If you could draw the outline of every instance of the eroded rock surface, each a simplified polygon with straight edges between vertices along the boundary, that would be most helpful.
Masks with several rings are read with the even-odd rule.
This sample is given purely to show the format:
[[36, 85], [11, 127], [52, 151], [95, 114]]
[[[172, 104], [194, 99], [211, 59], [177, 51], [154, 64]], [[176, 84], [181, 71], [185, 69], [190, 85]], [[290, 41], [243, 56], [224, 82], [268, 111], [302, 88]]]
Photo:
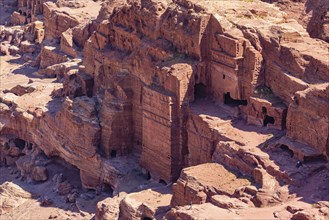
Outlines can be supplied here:
[[276, 4], [281, 9], [286, 12], [288, 16], [296, 20], [306, 28], [310, 35], [312, 37], [321, 39], [329, 43], [328, 15], [329, 5], [328, 1], [324, 0], [297, 0], [299, 1], [291, 0], [263, 0], [263, 1]]
[[[21, 178], [42, 185], [53, 179], [56, 193], [64, 197], [66, 202], [75, 204], [80, 211], [85, 204], [79, 197], [88, 198], [88, 194], [80, 194], [78, 188], [48, 169], [49, 163], [58, 157], [78, 169], [82, 187], [100, 193], [109, 189], [114, 197], [97, 204], [96, 219], [125, 218], [153, 218], [196, 219], [202, 216], [212, 218], [220, 214], [229, 218], [247, 218], [252, 210], [261, 210], [274, 217], [325, 217], [329, 214], [321, 202], [326, 200], [329, 188], [323, 187], [328, 179], [329, 139], [329, 79], [326, 1], [276, 1], [275, 5], [257, 1], [136, 0], [130, 1], [93, 1], [89, 0], [51, 1], [18, 0], [17, 5], [9, 1], [0, 1], [12, 15], [1, 20], [0, 34], [1, 50], [0, 129], [0, 147], [1, 166], [18, 166]], [[133, 187], [146, 180], [172, 184], [172, 193], [143, 188]], [[300, 196], [306, 204], [322, 204], [312, 209], [303, 203], [303, 210], [282, 208], [281, 204], [297, 201]], [[299, 19], [300, 24], [292, 19], [297, 13], [296, 8], [305, 10]]]
[[0, 201], [0, 215], [7, 213], [14, 209], [26, 201], [27, 199], [31, 198], [31, 194], [16, 185], [9, 182], [4, 182], [6, 183], [1, 184], [0, 189], [1, 200]]

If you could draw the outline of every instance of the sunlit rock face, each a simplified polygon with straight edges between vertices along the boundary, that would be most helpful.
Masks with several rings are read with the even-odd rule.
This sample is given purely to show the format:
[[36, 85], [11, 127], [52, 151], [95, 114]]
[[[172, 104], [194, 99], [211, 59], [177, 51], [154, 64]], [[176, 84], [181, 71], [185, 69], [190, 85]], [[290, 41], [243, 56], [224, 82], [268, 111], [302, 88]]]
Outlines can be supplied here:
[[[45, 164], [40, 165], [36, 155], [50, 159], [61, 158], [78, 169], [82, 186], [99, 192], [108, 186], [118, 198], [111, 206], [97, 206], [98, 215], [119, 216], [118, 210], [123, 209], [121, 214], [128, 218], [156, 218], [173, 208], [166, 217], [197, 216], [194, 211], [175, 209], [182, 206], [199, 205], [199, 214], [206, 211], [231, 207], [238, 209], [272, 206], [288, 201], [292, 193], [296, 193], [289, 184], [300, 186], [303, 179], [317, 170], [326, 169], [323, 164], [329, 159], [329, 90], [328, 43], [311, 37], [317, 37], [326, 40], [326, 18], [318, 1], [308, 25], [318, 19], [323, 20], [319, 28], [304, 27], [274, 4], [255, 1], [138, 0], [128, 1], [113, 0], [104, 2], [83, 0], [57, 1], [27, 1], [19, 0], [11, 19], [13, 27], [1, 26], [1, 52], [7, 60], [2, 61], [6, 75], [1, 78], [2, 82], [0, 93], [0, 134], [12, 139], [0, 139], [4, 148], [0, 152], [2, 165], [17, 165], [23, 176], [37, 182], [47, 181], [52, 173]], [[146, 191], [126, 197], [121, 203], [120, 187], [128, 183], [126, 178], [138, 172], [141, 177], [165, 184], [174, 183], [164, 203], [158, 202], [147, 204], [142, 195], [150, 196], [151, 200], [164, 193]], [[296, 163], [311, 164], [309, 169], [296, 175]], [[25, 143], [22, 149], [12, 142], [17, 139]], [[25, 150], [31, 146], [37, 150], [34, 156]], [[70, 200], [77, 199], [71, 193]]]

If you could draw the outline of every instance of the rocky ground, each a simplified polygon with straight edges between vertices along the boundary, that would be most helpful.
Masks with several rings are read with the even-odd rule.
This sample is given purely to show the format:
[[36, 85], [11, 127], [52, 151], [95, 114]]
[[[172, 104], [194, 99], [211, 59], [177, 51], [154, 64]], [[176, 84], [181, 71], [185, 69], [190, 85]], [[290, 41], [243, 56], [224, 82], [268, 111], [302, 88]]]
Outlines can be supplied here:
[[[54, 165], [49, 165], [50, 171], [58, 172], [57, 174], [64, 174], [65, 181], [73, 187], [79, 195], [74, 200], [68, 201], [66, 193], [68, 192], [62, 192], [63, 189], [59, 187], [55, 179], [42, 183], [37, 183], [24, 180], [24, 178], [20, 178], [20, 172], [14, 167], [1, 167], [1, 198], [1, 203], [2, 207], [1, 212], [1, 219], [84, 219], [91, 219], [95, 211], [91, 208], [96, 206], [97, 202], [102, 198], [109, 196], [104, 193], [100, 196], [93, 192], [82, 192], [79, 188], [79, 183], [75, 183], [79, 174], [76, 172], [74, 173], [69, 171], [69, 169]], [[49, 173], [49, 175], [53, 177], [57, 173]], [[28, 197], [24, 195], [28, 193]], [[25, 193], [23, 196], [21, 192]]]
[[[78, 179], [78, 171], [71, 167], [66, 167], [59, 163], [48, 164], [49, 176], [49, 180], [44, 183], [29, 181], [21, 177], [20, 172], [15, 166], [0, 168], [1, 173], [0, 177], [1, 199], [1, 219], [96, 219], [109, 219], [118, 218], [119, 214], [119, 204], [123, 211], [120, 215], [122, 219], [131, 219], [135, 218], [137, 213], [132, 212], [132, 210], [141, 210], [141, 207], [147, 207], [147, 209], [156, 211], [155, 218], [162, 219], [169, 210], [166, 219], [263, 219], [288, 219], [292, 217], [294, 213], [300, 213], [294, 215], [294, 219], [326, 219], [329, 213], [328, 194], [328, 187], [324, 184], [329, 181], [329, 175], [328, 168], [317, 172], [308, 178], [303, 186], [293, 190], [292, 197], [284, 203], [269, 207], [259, 208], [249, 207], [246, 203], [223, 196], [214, 199], [214, 203], [197, 204], [181, 206], [174, 210], [170, 211], [170, 202], [172, 197], [171, 186], [165, 186], [150, 182], [145, 179], [140, 181], [138, 186], [127, 182], [125, 187], [131, 187], [135, 185], [134, 191], [139, 191], [136, 193], [131, 193], [127, 195], [124, 191], [117, 196], [112, 197], [112, 192], [106, 192], [98, 193], [92, 190], [87, 191], [82, 189]], [[65, 191], [65, 187], [60, 187], [57, 178], [59, 175], [74, 188], [75, 195], [71, 198]], [[207, 181], [215, 176], [204, 174]], [[136, 177], [132, 177], [129, 181], [136, 181]], [[222, 182], [227, 178], [221, 177]], [[309, 169], [306, 165], [305, 169]]]
[[[97, 192], [93, 190], [82, 190], [79, 180], [79, 171], [70, 166], [55, 162], [47, 165], [49, 180], [41, 182], [29, 180], [21, 176], [20, 171], [14, 166], [0, 168], [1, 175], [0, 176], [0, 193], [1, 197], [0, 206], [1, 206], [0, 213], [1, 219], [12, 219], [10, 220], [23, 219], [94, 219], [98, 202], [100, 203], [98, 209], [102, 210], [102, 200], [106, 200], [106, 205], [119, 206], [120, 201], [125, 197], [126, 193], [122, 192], [119, 196], [112, 197], [112, 191], [108, 189], [101, 192]], [[159, 187], [159, 184], [147, 182], [144, 178], [139, 178], [135, 176], [127, 180], [127, 184], [122, 188], [131, 191], [142, 190], [145, 188], [150, 188]], [[117, 216], [119, 211], [117, 206], [115, 210]]]
[[329, 220], [329, 91], [328, 0], [231, 1], [163, 0], [106, 1], [86, 0], [52, 1], [2, 0], [0, 7], [0, 219], [94, 219], [98, 220], [127, 219], [262, 219]]
[[[18, 168], [14, 165], [1, 167], [0, 183], [1, 191], [1, 219], [94, 219], [111, 219], [119, 217], [119, 213], [122, 219], [132, 219], [139, 215], [137, 210], [142, 213], [152, 212], [157, 220], [165, 216], [169, 219], [218, 219], [218, 215], [222, 219], [287, 219], [299, 212], [300, 217], [294, 219], [326, 219], [329, 213], [329, 190], [328, 186], [329, 178], [329, 170], [325, 163], [317, 162], [305, 164], [300, 168], [295, 167], [297, 160], [291, 157], [288, 151], [267, 149], [261, 151], [255, 147], [274, 137], [281, 137], [281, 133], [272, 129], [264, 129], [246, 125], [243, 121], [236, 121], [237, 125], [223, 127], [231, 117], [230, 108], [202, 100], [192, 105], [192, 110], [203, 116], [215, 129], [224, 129], [226, 137], [229, 137], [241, 144], [245, 144], [253, 149], [253, 154], [262, 157], [269, 157], [270, 161], [262, 160], [270, 166], [278, 166], [285, 170], [290, 170], [293, 183], [289, 187], [281, 192], [289, 194], [287, 200], [270, 207], [256, 208], [245, 195], [238, 199], [230, 198], [238, 193], [237, 189], [242, 189], [248, 186], [255, 194], [257, 190], [257, 184], [249, 179], [229, 172], [224, 168], [212, 168], [213, 164], [187, 168], [175, 184], [173, 193], [171, 187], [156, 183], [152, 180], [148, 180], [147, 176], [139, 171], [127, 177], [114, 194], [111, 189], [100, 191], [82, 189], [79, 177], [79, 171], [63, 161], [50, 160], [45, 166], [47, 170], [47, 177], [40, 182], [34, 179], [38, 177], [22, 175], [23, 166]], [[37, 74], [36, 69], [27, 64], [20, 55], [15, 56], [6, 56], [1, 58], [1, 85], [3, 90], [9, 90], [24, 94], [15, 98], [15, 102], [23, 108], [29, 109], [42, 108], [46, 100], [51, 100], [51, 93], [63, 86], [51, 78], [45, 78]], [[197, 185], [218, 190], [224, 196], [213, 196], [208, 198], [198, 197], [213, 202], [190, 205], [188, 195], [180, 196], [175, 191], [181, 181], [191, 185], [192, 189]], [[177, 197], [174, 201], [179, 205], [177, 209], [171, 209], [171, 199]], [[270, 179], [259, 180], [264, 184], [272, 184]], [[214, 161], [221, 160], [218, 152], [214, 154]], [[217, 107], [224, 108], [218, 114]], [[23, 92], [32, 88], [32, 92]], [[119, 212], [120, 206], [123, 211]]]
[[277, 5], [282, 10], [286, 12], [289, 17], [297, 20], [301, 24], [305, 27], [311, 36], [317, 38], [321, 39], [329, 43], [329, 28], [328, 24], [329, 14], [328, 15], [329, 7], [329, 2], [325, 0], [263, 0], [263, 1]]

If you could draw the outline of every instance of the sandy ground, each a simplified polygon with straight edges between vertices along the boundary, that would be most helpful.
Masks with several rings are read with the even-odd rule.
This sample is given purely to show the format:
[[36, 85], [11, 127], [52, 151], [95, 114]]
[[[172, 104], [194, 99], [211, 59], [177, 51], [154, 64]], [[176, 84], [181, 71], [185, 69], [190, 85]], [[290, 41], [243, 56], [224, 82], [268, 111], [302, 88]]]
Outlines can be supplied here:
[[[28, 83], [29, 79], [29, 77], [24, 74], [16, 74], [13, 72], [20, 70], [23, 63], [23, 62], [24, 61], [20, 60], [20, 57], [8, 56], [0, 56], [0, 89], [2, 90], [9, 89], [13, 87], [18, 84], [23, 84]], [[32, 72], [36, 71], [34, 69], [33, 71], [31, 67], [31, 72]]]
[[[14, 167], [0, 167], [0, 186], [6, 182], [11, 182], [23, 189], [23, 190], [32, 194], [32, 198], [27, 200], [21, 205], [7, 213], [0, 215], [0, 220], [21, 220], [48, 219], [52, 218], [61, 219], [91, 219], [94, 215], [97, 202], [111, 195], [104, 193], [98, 195], [93, 191], [86, 192], [82, 191], [79, 178], [79, 172], [76, 170], [68, 169], [57, 164], [52, 164], [47, 167], [50, 171], [50, 177], [57, 173], [63, 173], [69, 182], [80, 189], [80, 197], [78, 198], [76, 203], [66, 203], [66, 196], [62, 196], [55, 192], [55, 183], [51, 179], [43, 183], [30, 183], [27, 181], [19, 178], [19, 171]], [[52, 204], [48, 206], [41, 206], [40, 202], [40, 198], [47, 196], [52, 202]], [[88, 199], [83, 199], [88, 197]]]

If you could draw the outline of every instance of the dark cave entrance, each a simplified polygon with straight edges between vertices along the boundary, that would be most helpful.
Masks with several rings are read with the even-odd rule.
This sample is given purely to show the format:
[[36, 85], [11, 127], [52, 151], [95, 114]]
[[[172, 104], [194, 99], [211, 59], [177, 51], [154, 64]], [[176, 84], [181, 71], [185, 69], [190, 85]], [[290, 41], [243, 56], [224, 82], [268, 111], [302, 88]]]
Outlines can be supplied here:
[[229, 105], [234, 107], [237, 106], [241, 105], [246, 106], [247, 104], [247, 100], [238, 100], [234, 99], [230, 96], [230, 92], [228, 92], [224, 94], [224, 104]]
[[117, 150], [111, 150], [110, 156], [112, 157], [110, 158], [115, 158], [117, 155]]
[[162, 179], [160, 179], [159, 182], [160, 184], [167, 185], [167, 183]]
[[263, 126], [267, 126], [267, 124], [274, 124], [275, 123], [275, 119], [273, 117], [266, 115], [263, 122]]
[[293, 151], [289, 149], [289, 147], [285, 145], [281, 145], [280, 148], [282, 150], [287, 153], [288, 153], [291, 158], [294, 156], [294, 152]]
[[319, 162], [322, 163], [320, 162], [326, 163], [327, 161], [326, 157], [323, 155], [315, 155], [313, 156], [304, 156], [304, 163], [315, 163]]
[[207, 97], [206, 86], [204, 84], [200, 83], [199, 84], [195, 84], [194, 89], [194, 98], [195, 100], [199, 99], [203, 99]]
[[148, 179], [146, 180], [150, 180], [151, 179], [151, 175], [150, 172], [147, 172], [146, 178]]
[[145, 220], [152, 220], [152, 218], [148, 217], [143, 217], [140, 219]]
[[[0, 149], [0, 167], [3, 166], [16, 166], [16, 162], [18, 158], [24, 155], [26, 155], [25, 149], [31, 150], [33, 146], [33, 144], [26, 141], [25, 140], [13, 135], [9, 135], [11, 136], [1, 144], [0, 143], [0, 148], [2, 147], [3, 147], [3, 151]], [[14, 149], [15, 154], [13, 155], [12, 153]]]
[[103, 192], [108, 194], [113, 195], [113, 189], [111, 185], [107, 184], [103, 184], [102, 191]]
[[78, 88], [74, 91], [73, 98], [80, 97], [84, 95], [83, 92], [82, 88], [80, 87]]
[[86, 92], [88, 97], [92, 97], [93, 95], [93, 91], [94, 81], [93, 80], [89, 80], [87, 81], [86, 82]]
[[262, 107], [262, 114], [264, 115], [263, 126], [267, 126], [269, 124], [274, 124], [275, 122], [275, 121], [274, 117], [268, 116], [267, 113], [267, 109], [266, 107]]
[[15, 145], [15, 146], [19, 148], [20, 149], [24, 149], [24, 148], [26, 144], [26, 142], [24, 140], [17, 138], [13, 141]]

